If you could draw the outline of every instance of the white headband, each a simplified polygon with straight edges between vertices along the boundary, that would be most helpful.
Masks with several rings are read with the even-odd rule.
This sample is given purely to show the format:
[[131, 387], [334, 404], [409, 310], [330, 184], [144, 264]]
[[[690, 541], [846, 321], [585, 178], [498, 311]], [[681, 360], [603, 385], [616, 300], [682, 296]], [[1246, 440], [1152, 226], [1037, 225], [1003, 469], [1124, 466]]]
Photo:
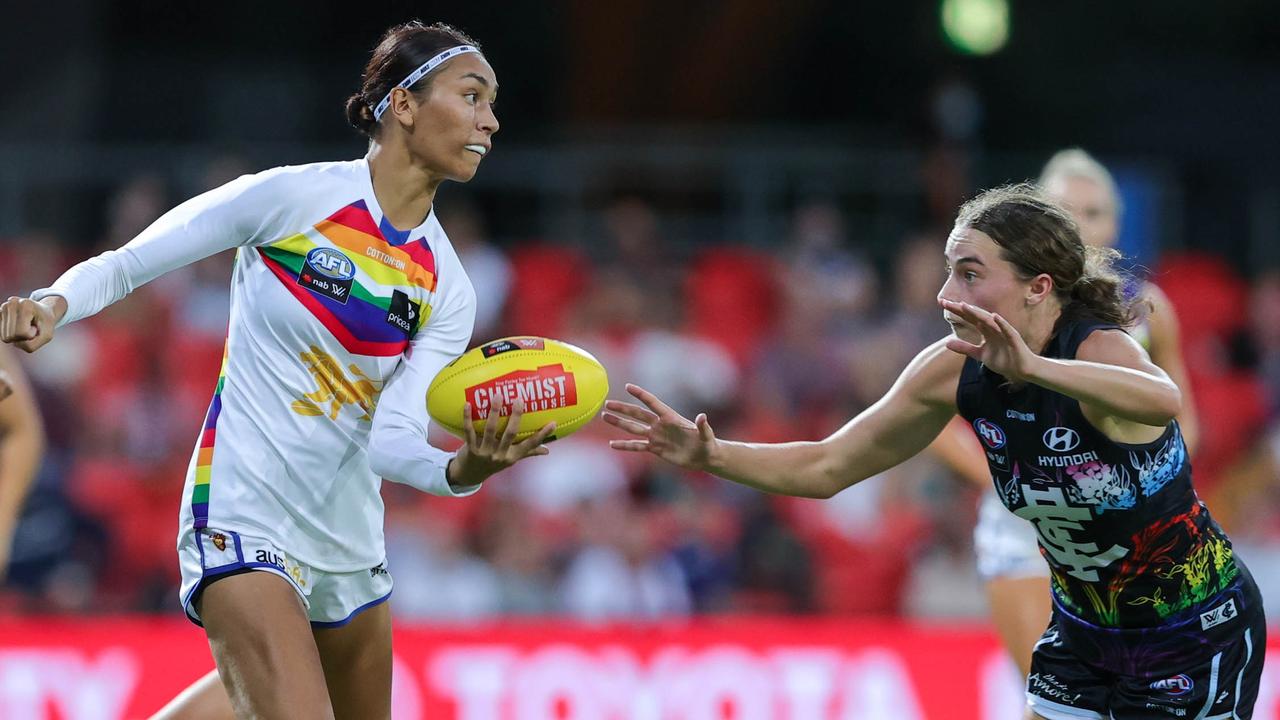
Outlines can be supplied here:
[[[408, 89], [426, 75], [446, 61], [456, 56], [469, 53], [480, 53], [479, 49], [469, 45], [460, 45], [445, 50], [426, 61], [394, 87]], [[375, 121], [379, 121], [391, 102], [391, 95], [395, 88], [392, 88], [373, 110]]]

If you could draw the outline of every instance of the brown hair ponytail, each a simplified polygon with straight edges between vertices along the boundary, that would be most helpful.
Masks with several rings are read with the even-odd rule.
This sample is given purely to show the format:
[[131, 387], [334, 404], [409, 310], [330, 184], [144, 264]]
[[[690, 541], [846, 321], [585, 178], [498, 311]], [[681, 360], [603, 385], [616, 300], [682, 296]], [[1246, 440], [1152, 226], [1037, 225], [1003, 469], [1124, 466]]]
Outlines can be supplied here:
[[1062, 320], [1085, 316], [1122, 326], [1130, 326], [1136, 318], [1134, 301], [1125, 298], [1123, 288], [1126, 276], [1113, 265], [1121, 255], [1113, 249], [1088, 246], [1082, 241], [1076, 223], [1066, 210], [1052, 201], [1035, 185], [1018, 183], [985, 191], [961, 207], [955, 225], [975, 229], [989, 236], [1001, 249], [1001, 257], [1012, 264], [1020, 278], [1027, 280], [1044, 273], [1053, 280], [1055, 294], [1062, 306]]

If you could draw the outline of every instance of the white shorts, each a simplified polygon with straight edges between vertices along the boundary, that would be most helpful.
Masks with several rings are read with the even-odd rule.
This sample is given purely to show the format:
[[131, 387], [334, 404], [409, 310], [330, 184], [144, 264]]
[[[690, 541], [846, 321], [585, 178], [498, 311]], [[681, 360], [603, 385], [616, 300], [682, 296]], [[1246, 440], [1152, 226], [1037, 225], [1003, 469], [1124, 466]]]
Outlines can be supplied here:
[[1002, 504], [994, 491], [986, 491], [981, 500], [974, 535], [975, 551], [978, 573], [985, 582], [1000, 578], [1045, 577], [1049, 576], [1049, 568], [1039, 549], [1035, 530], [1031, 522], [1015, 515]]
[[193, 602], [210, 582], [221, 577], [249, 571], [274, 572], [287, 580], [300, 595], [313, 627], [340, 627], [364, 610], [386, 601], [392, 592], [393, 582], [385, 561], [373, 568], [354, 572], [334, 573], [319, 570], [298, 562], [271, 540], [213, 528], [186, 531], [179, 540], [178, 549], [182, 580], [180, 595], [182, 606], [189, 619], [203, 627]]

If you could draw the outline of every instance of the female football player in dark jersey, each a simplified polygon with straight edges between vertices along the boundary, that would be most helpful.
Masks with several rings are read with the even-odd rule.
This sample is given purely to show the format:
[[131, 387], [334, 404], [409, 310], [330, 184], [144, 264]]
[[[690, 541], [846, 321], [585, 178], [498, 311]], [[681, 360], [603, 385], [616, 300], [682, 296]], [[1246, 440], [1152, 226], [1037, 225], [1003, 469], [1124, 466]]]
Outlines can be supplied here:
[[[1050, 570], [1040, 553], [1034, 529], [1028, 522], [1006, 511], [991, 485], [982, 452], [970, 438], [953, 438], [957, 434], [972, 435], [955, 422], [938, 439], [951, 441], [948, 446], [936, 441], [932, 449], [965, 477], [980, 476], [984, 491], [973, 538], [978, 571], [984, 581], [993, 623], [1024, 678], [1029, 674], [1032, 651], [1043, 631], [1045, 619], [1050, 614]], [[1117, 244], [1122, 204], [1113, 176], [1102, 164], [1078, 147], [1056, 152], [1040, 172], [1039, 185], [1049, 197], [1071, 212], [1085, 244], [1108, 248]], [[1122, 286], [1126, 299], [1136, 298], [1134, 324], [1125, 328], [1182, 392], [1182, 410], [1176, 419], [1190, 454], [1194, 454], [1198, 432], [1198, 422], [1179, 340], [1179, 323], [1170, 300], [1154, 283], [1133, 278]], [[941, 448], [952, 449], [950, 453], [936, 452]]]
[[938, 300], [954, 332], [919, 353], [883, 398], [823, 441], [773, 444], [733, 442], [717, 439], [705, 414], [690, 422], [641, 387], [627, 387], [644, 405], [608, 402], [606, 420], [634, 437], [611, 441], [617, 450], [647, 452], [688, 469], [703, 470], [764, 491], [825, 499], [922, 451], [957, 413], [975, 428], [999, 497], [1009, 510], [1033, 523], [1052, 576], [1053, 616], [1033, 655], [1026, 696], [1032, 716], [1052, 720], [1169, 717], [1251, 717], [1261, 675], [1266, 630], [1258, 590], [1226, 537], [1194, 492], [1186, 449], [1177, 421], [1182, 401], [1180, 390], [1122, 328], [1132, 323], [1133, 310], [1111, 265], [1115, 252], [1084, 244], [1073, 217], [1031, 185], [988, 190], [962, 207], [944, 249], [948, 274]]

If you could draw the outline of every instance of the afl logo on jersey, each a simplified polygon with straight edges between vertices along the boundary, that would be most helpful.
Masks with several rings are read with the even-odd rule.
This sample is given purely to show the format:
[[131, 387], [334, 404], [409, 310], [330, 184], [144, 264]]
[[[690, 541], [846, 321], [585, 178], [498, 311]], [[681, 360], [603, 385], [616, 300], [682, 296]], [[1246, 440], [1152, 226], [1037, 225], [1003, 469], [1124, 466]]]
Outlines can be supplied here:
[[306, 264], [312, 268], [318, 273], [334, 280], [345, 281], [354, 278], [355, 272], [355, 267], [353, 262], [341, 252], [330, 248], [318, 247], [308, 252], [306, 256]]
[[978, 418], [973, 424], [975, 431], [984, 444], [993, 449], [998, 449], [1002, 447], [1006, 444], [1006, 436], [1004, 431], [997, 425], [984, 418]]
[[1173, 697], [1180, 697], [1186, 695], [1191, 692], [1194, 687], [1194, 682], [1187, 674], [1181, 674], [1176, 676], [1155, 681], [1150, 684], [1150, 688], [1154, 691], [1162, 691]]
[[1069, 452], [1077, 447], [1081, 441], [1078, 433], [1070, 428], [1062, 427], [1052, 427], [1044, 433], [1042, 438], [1045, 445], [1048, 449], [1054, 452]]

